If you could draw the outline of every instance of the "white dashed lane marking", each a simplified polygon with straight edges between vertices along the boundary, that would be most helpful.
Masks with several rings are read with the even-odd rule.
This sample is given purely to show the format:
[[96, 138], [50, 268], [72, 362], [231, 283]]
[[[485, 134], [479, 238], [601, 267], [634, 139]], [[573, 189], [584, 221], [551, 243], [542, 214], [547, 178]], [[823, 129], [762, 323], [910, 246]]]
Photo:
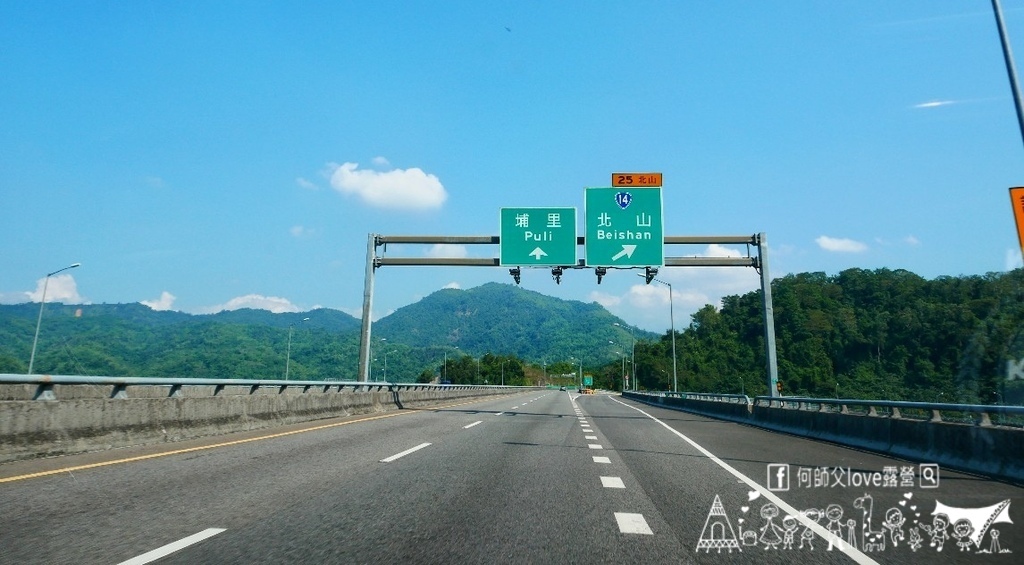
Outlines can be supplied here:
[[610, 464], [611, 462], [609, 457], [597, 456], [593, 456], [593, 461], [596, 463], [606, 464]]
[[642, 514], [630, 513], [621, 513], [617, 512], [614, 514], [621, 533], [632, 534], [653, 535], [653, 531], [651, 530]]
[[617, 488], [624, 489], [625, 485], [620, 477], [601, 476], [600, 478], [602, 483], [602, 486], [606, 488]]
[[462, 427], [465, 429], [467, 429], [475, 426], [483, 422], [481, 421], [477, 421]]
[[597, 436], [587, 435], [589, 436], [585, 436], [585, 439], [588, 440], [594, 440], [594, 441], [598, 440]]
[[384, 459], [380, 460], [381, 463], [388, 463], [410, 454], [431, 445], [431, 443], [423, 443], [419, 445]]
[[596, 449], [598, 450], [603, 449], [603, 446], [599, 444], [588, 444], [588, 448], [591, 449]]
[[202, 541], [225, 531], [224, 529], [216, 528], [210, 528], [205, 530], [161, 547], [136, 557], [120, 563], [119, 565], [142, 565], [150, 563]]

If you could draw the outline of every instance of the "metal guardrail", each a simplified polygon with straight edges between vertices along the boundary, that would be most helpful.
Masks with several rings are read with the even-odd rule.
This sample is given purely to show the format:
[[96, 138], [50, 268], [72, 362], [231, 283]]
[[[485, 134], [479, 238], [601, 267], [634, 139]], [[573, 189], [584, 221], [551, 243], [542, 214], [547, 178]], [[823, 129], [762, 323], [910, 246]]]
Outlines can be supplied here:
[[347, 388], [355, 392], [383, 391], [464, 390], [493, 389], [501, 390], [537, 388], [515, 386], [373, 382], [355, 381], [312, 381], [180, 378], [152, 378], [89, 376], [0, 374], [0, 384], [25, 384], [37, 386], [33, 400], [57, 400], [54, 385], [96, 385], [112, 387], [109, 398], [128, 398], [127, 389], [131, 386], [163, 386], [168, 388], [168, 397], [180, 397], [183, 387], [200, 386], [214, 386], [212, 396], [218, 396], [227, 387], [248, 387], [250, 396], [262, 389], [277, 389], [277, 393], [283, 393], [288, 389], [302, 389], [302, 393], [313, 391], [327, 393], [333, 390], [340, 392]]
[[[972, 423], [981, 426], [1003, 425], [1024, 428], [1024, 406], [985, 405], [851, 399], [825, 399], [805, 397], [782, 397], [760, 396], [751, 398], [744, 395], [683, 392], [660, 392], [651, 394], [664, 397], [675, 397], [696, 400], [735, 403], [746, 403], [753, 406], [846, 414], [858, 414], [899, 419], [925, 420], [936, 423]], [[992, 416], [998, 416], [994, 425]]]

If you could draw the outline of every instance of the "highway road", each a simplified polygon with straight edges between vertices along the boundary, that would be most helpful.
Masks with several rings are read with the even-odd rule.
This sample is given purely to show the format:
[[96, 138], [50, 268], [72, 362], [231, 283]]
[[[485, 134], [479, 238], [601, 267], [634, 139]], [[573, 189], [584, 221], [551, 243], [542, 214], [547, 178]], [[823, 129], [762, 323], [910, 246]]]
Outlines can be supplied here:
[[[811, 563], [1016, 563], [1024, 552], [1024, 489], [1005, 483], [624, 400], [615, 394], [578, 395], [575, 391], [533, 391], [509, 397], [417, 410], [349, 417], [204, 440], [0, 465], [0, 563], [305, 563], [789, 563], [799, 560]], [[950, 518], [948, 524], [936, 520], [936, 510]]]

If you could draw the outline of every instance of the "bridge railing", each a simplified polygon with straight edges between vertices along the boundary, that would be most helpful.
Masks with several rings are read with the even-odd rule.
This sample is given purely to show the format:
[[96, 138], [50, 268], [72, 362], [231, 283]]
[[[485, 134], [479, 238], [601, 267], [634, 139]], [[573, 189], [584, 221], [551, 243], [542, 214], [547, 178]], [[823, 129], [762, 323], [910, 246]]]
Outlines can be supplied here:
[[865, 415], [935, 422], [960, 423], [971, 423], [981, 426], [999, 425], [1024, 428], [1024, 406], [984, 405], [953, 403], [939, 403], [852, 399], [827, 399], [807, 397], [777, 397], [765, 396], [749, 397], [745, 395], [686, 392], [656, 392], [652, 394], [664, 397], [730, 403], [745, 403], [751, 406], [790, 409], [817, 412]]
[[344, 381], [259, 380], [235, 379], [173, 378], [153, 378], [93, 376], [0, 374], [0, 384], [36, 386], [33, 400], [57, 400], [56, 385], [89, 385], [110, 387], [109, 398], [128, 398], [128, 388], [142, 386], [167, 388], [167, 397], [179, 397], [187, 387], [193, 393], [204, 394], [204, 390], [213, 396], [221, 395], [229, 387], [238, 387], [252, 395], [269, 391], [281, 394], [288, 392], [317, 393], [341, 392], [347, 389], [353, 392], [388, 391], [462, 390], [534, 388], [499, 385], [478, 385]]
[[1024, 425], [1024, 406], [985, 405], [950, 403], [936, 403], [901, 401], [846, 399], [822, 399], [806, 397], [779, 397], [757, 396], [752, 405], [824, 412], [836, 412], [844, 414], [860, 414], [872, 416], [882, 416], [897, 419], [925, 420], [935, 422], [973, 423], [980, 426], [1004, 425], [1019, 426]]

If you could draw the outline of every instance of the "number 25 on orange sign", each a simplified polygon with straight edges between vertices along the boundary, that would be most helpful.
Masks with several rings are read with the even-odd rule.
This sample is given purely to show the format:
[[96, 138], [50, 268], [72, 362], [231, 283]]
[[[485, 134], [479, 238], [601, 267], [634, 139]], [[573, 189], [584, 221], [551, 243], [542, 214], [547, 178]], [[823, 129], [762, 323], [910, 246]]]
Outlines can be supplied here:
[[662, 173], [612, 173], [612, 187], [662, 187]]

